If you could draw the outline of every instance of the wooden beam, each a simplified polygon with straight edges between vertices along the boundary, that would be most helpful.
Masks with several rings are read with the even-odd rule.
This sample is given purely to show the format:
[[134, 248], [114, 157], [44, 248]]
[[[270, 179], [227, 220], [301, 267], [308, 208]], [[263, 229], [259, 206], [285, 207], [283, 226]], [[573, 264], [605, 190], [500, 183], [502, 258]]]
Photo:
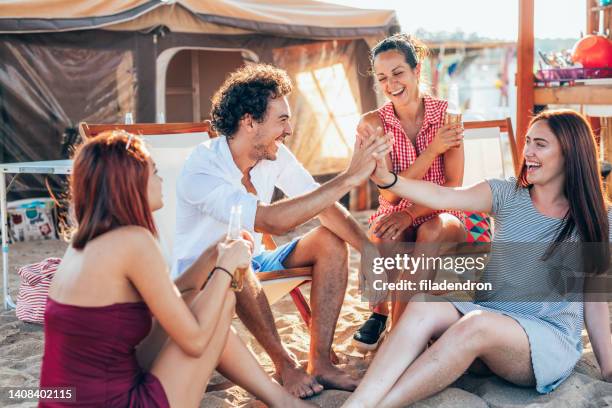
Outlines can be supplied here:
[[513, 42], [509, 41], [486, 41], [482, 42], [476, 41], [472, 42], [468, 41], [425, 41], [425, 43], [432, 53], [437, 54], [439, 50], [443, 48], [447, 51], [452, 50], [465, 50], [499, 48], [505, 47], [513, 45]]
[[199, 58], [199, 51], [195, 50], [191, 50], [191, 70], [192, 86], [193, 90], [192, 97], [193, 121], [196, 122], [201, 122], [200, 95], [200, 91]]
[[[601, 127], [600, 136], [602, 140], [603, 148], [603, 159], [609, 162], [612, 162], [612, 118], [607, 117], [605, 118], [600, 118], [601, 122]], [[606, 183], [608, 199], [612, 201], [612, 175], [609, 175], [604, 182]]]
[[595, 5], [595, 0], [585, 0], [587, 11], [586, 31], [585, 33], [586, 35], [593, 34], [593, 32], [597, 31], [598, 27], [598, 13], [592, 10]]
[[504, 119], [497, 120], [477, 121], [469, 121], [463, 122], [463, 129], [474, 129], [491, 128], [496, 127], [500, 128], [500, 132], [507, 132], [508, 130], [507, 121]]
[[191, 95], [193, 91], [194, 90], [190, 87], [167, 87], [166, 90], [166, 95]]
[[141, 123], [128, 125], [124, 124], [88, 124], [84, 122], [79, 123], [79, 134], [85, 139], [93, 137], [104, 131], [115, 130], [124, 130], [128, 132], [140, 135], [178, 134], [184, 133], [203, 132], [208, 132], [211, 137], [216, 136], [216, 133], [212, 131], [210, 121], [206, 121], [199, 123], [167, 123], [163, 124], [151, 123]]
[[612, 85], [594, 85], [590, 86], [580, 85], [574, 86], [555, 87], [545, 88], [536, 88], [534, 91], [534, 103], [537, 105], [560, 104], [579, 104], [583, 105], [587, 104], [598, 105], [612, 105]]
[[517, 150], [521, 152], [524, 146], [527, 127], [533, 113], [534, 99], [534, 76], [533, 72], [534, 60], [534, 0], [519, 0], [519, 28], [517, 54], [517, 73], [516, 77], [517, 95]]
[[297, 267], [299, 268], [294, 268], [277, 271], [267, 272], [258, 272], [257, 277], [260, 282], [264, 282], [272, 280], [282, 279], [289, 278], [304, 278], [304, 280], [312, 280], [312, 267]]

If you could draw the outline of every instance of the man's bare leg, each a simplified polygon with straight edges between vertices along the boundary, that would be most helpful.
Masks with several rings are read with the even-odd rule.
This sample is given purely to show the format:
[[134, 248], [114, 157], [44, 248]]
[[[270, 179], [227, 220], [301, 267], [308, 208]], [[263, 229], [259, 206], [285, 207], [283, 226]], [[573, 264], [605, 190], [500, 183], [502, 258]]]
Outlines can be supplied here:
[[358, 380], [354, 379], [331, 363], [331, 347], [336, 324], [345, 295], [348, 278], [348, 245], [328, 229], [322, 226], [314, 229], [301, 238], [294, 250], [284, 262], [285, 267], [290, 268], [308, 266], [313, 266], [313, 277], [310, 300], [312, 309], [311, 336], [308, 371], [326, 388], [349, 390], [354, 390], [358, 384]]
[[246, 274], [243, 290], [237, 294], [236, 312], [241, 320], [269, 355], [275, 366], [276, 371], [284, 387], [292, 394], [302, 398], [311, 396], [322, 391], [323, 387], [299, 365], [294, 356], [285, 349], [281, 342], [268, 301], [258, 280], [253, 274]]

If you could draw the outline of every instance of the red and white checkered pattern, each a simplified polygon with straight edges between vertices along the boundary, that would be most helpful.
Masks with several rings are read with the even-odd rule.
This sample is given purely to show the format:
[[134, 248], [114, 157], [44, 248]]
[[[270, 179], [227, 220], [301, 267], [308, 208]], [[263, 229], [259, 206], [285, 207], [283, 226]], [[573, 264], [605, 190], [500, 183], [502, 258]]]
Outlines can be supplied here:
[[60, 258], [50, 258], [38, 263], [27, 265], [19, 269], [18, 273], [20, 277], [20, 285], [16, 308], [16, 316], [21, 320], [29, 322], [42, 324], [44, 321], [44, 313], [50, 284], [61, 260]]
[[[396, 115], [391, 101], [379, 108], [378, 113], [383, 125], [384, 133], [393, 132], [394, 144], [391, 154], [393, 171], [399, 174], [414, 163], [418, 155], [422, 153], [433, 140], [439, 128], [443, 125], [447, 107], [447, 101], [424, 95], [424, 114], [423, 123], [416, 137], [416, 147], [406, 135], [398, 117]], [[393, 205], [379, 194], [379, 208], [370, 218], [370, 223], [379, 216], [403, 210], [413, 205], [411, 201], [403, 198], [398, 204]], [[423, 179], [440, 185], [445, 184], [444, 161], [443, 155], [438, 155], [423, 178]], [[414, 219], [413, 226], [418, 226], [440, 213], [451, 213], [463, 222], [464, 217], [463, 212], [438, 210], [428, 215]]]

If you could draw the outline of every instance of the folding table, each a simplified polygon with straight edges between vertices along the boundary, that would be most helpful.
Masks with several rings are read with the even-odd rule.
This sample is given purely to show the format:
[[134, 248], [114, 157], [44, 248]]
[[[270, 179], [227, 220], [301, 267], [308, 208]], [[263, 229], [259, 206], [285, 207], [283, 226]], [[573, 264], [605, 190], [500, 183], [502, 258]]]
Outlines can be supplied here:
[[7, 187], [6, 180], [6, 174], [15, 174], [15, 177], [20, 174], [57, 174], [66, 175], [71, 173], [72, 167], [72, 160], [59, 160], [55, 161], [24, 162], [16, 163], [0, 164], [0, 214], [2, 230], [3, 289], [3, 303], [5, 309], [14, 309], [16, 306], [9, 294], [9, 281], [8, 277], [9, 269], [9, 261], [8, 256], [9, 252], [8, 239], [8, 227], [7, 204], [6, 198], [8, 189], [10, 188], [10, 183]]

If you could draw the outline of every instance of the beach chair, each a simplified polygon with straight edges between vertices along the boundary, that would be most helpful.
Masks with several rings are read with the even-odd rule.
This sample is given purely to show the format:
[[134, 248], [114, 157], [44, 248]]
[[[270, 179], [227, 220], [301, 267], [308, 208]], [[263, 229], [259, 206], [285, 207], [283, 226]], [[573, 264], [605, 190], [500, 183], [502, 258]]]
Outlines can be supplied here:
[[[185, 160], [189, 154], [197, 145], [210, 138], [218, 136], [213, 130], [209, 121], [199, 123], [136, 124], [88, 124], [84, 122], [79, 124], [79, 133], [83, 139], [94, 137], [104, 131], [120, 129], [139, 135], [145, 139], [163, 182], [164, 207], [153, 214], [159, 231], [160, 243], [167, 263], [171, 267], [172, 252], [175, 227], [176, 195], [176, 181]], [[298, 287], [312, 281], [312, 268], [306, 267], [273, 272], [264, 272], [256, 274], [271, 305], [289, 293], [307, 327], [310, 328], [311, 311], [308, 303]], [[264, 233], [263, 242], [266, 249], [273, 249], [277, 246], [270, 235]]]
[[[485, 178], [507, 178], [512, 174], [517, 176], [520, 164], [510, 117], [502, 120], [482, 121], [470, 121], [464, 122], [464, 142], [465, 160], [463, 186], [469, 186], [481, 181]], [[488, 214], [476, 212], [467, 212], [465, 222], [468, 233], [467, 242], [490, 242], [493, 234], [493, 227]], [[507, 139], [502, 138], [505, 132]]]
[[[506, 178], [512, 174], [516, 176], [519, 170], [519, 161], [516, 143], [510, 118], [500, 120], [482, 121], [464, 121], [464, 147], [465, 153], [464, 186], [473, 184], [485, 178]], [[507, 146], [503, 134], [507, 135]]]

